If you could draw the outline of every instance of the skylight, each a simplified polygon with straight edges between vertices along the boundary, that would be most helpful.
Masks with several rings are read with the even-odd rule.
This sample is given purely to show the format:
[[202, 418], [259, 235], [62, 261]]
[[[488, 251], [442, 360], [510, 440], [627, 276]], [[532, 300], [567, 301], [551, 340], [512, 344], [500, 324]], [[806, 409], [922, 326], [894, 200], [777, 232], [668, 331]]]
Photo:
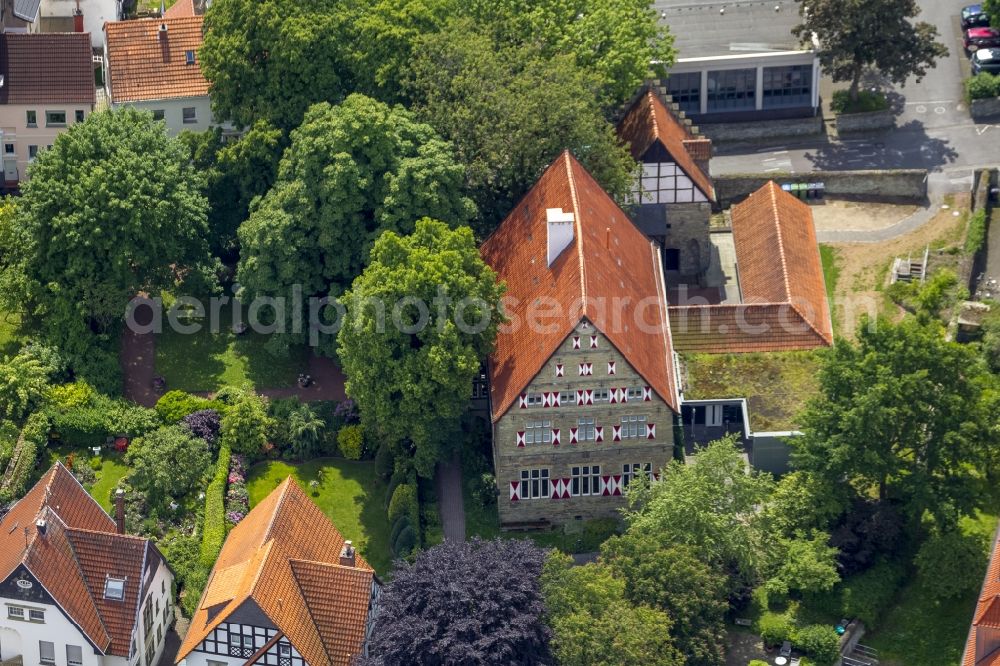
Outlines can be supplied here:
[[190, 65], [195, 63], [195, 51], [191, 50], [185, 51], [186, 64]]
[[125, 579], [114, 578], [109, 576], [106, 580], [104, 595], [106, 599], [121, 600], [125, 599], [124, 598]]

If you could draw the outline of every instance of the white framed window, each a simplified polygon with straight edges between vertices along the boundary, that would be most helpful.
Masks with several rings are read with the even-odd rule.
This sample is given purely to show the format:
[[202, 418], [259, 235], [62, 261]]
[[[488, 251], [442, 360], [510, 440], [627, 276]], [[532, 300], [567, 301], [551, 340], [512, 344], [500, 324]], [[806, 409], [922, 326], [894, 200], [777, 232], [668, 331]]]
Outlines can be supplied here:
[[42, 664], [48, 664], [50, 665], [55, 664], [55, 652], [54, 643], [49, 641], [39, 641], [39, 659]]
[[82, 655], [82, 647], [74, 645], [66, 645], [67, 662], [68, 666], [81, 666], [83, 662]]
[[34, 110], [26, 110], [26, 125], [29, 127], [37, 127], [37, 112]]
[[123, 600], [125, 595], [125, 579], [108, 576], [106, 579], [104, 594], [105, 598], [115, 600]]
[[24, 608], [19, 607], [15, 606], [8, 606], [7, 615], [9, 619], [20, 620], [24, 620], [25, 618]]
[[537, 421], [528, 421], [525, 425], [525, 445], [536, 444], [551, 444], [551, 421], [547, 420], [539, 420]]
[[644, 388], [640, 387], [627, 388], [627, 394], [628, 400], [632, 400], [641, 401], [643, 397], [643, 389]]
[[571, 468], [571, 487], [570, 494], [573, 496], [587, 496], [600, 494], [600, 465], [586, 465], [584, 466], [575, 466]]
[[164, 120], [165, 116], [165, 111], [162, 109], [154, 109], [152, 112], [154, 121], [160, 121]]
[[593, 390], [594, 397], [594, 403], [603, 402], [608, 402], [610, 398], [610, 390], [607, 388], [601, 388]]
[[182, 110], [182, 121], [186, 124], [190, 124], [197, 123], [197, 118], [196, 107], [183, 107]]
[[595, 422], [593, 417], [580, 417], [577, 421], [577, 437], [578, 441], [595, 441], [596, 437]]
[[43, 610], [37, 609], [29, 609], [28, 615], [28, 619], [33, 622], [44, 623], [45, 616]]
[[279, 643], [278, 648], [279, 656], [287, 658], [291, 656], [291, 645], [283, 643]]
[[14, 156], [16, 153], [16, 147], [14, 143], [4, 143], [4, 154], [7, 156]]
[[634, 478], [643, 472], [651, 480], [653, 475], [651, 462], [641, 463], [623, 464], [622, 473], [622, 483], [624, 487], [628, 486]]
[[549, 476], [549, 469], [545, 468], [538, 468], [540, 469], [521, 470], [521, 494], [520, 492], [521, 499], [531, 499], [546, 498], [550, 497]]
[[623, 439], [638, 438], [646, 438], [646, 433], [645, 427], [647, 416], [628, 415], [621, 417], [621, 436]]
[[61, 127], [67, 125], [67, 115], [65, 110], [57, 111], [52, 111], [48, 110], [45, 112], [46, 122], [46, 127]]

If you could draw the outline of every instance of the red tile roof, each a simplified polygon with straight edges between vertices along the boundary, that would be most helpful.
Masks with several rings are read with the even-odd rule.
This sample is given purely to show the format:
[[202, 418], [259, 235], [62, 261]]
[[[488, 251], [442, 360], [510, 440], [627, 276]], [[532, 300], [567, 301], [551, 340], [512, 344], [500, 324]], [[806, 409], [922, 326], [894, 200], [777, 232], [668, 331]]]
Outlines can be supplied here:
[[674, 344], [679, 351], [720, 353], [782, 351], [813, 348], [833, 344], [833, 334], [822, 269], [811, 211], [807, 205], [781, 189], [772, 181], [732, 208], [732, 223], [742, 304], [677, 306], [669, 308]]
[[[714, 187], [708, 174], [699, 167], [691, 153], [707, 158], [711, 151], [709, 140], [696, 137], [666, 106], [652, 90], [647, 90], [630, 108], [618, 125], [618, 135], [630, 145], [630, 150], [634, 159], [640, 160], [654, 143], [659, 143], [705, 196], [711, 201], [715, 200]], [[691, 150], [685, 142], [691, 142]]]
[[994, 537], [992, 553], [973, 617], [964, 652], [961, 666], [992, 666], [1000, 663], [1000, 623], [1000, 530]]
[[[127, 657], [139, 605], [144, 566], [160, 561], [160, 556], [148, 540], [116, 533], [116, 525], [62, 464], [57, 462], [42, 478], [0, 521], [0, 580], [4, 580], [23, 564], [96, 646], [106, 654]], [[109, 576], [127, 579], [124, 601], [104, 600], [104, 580]], [[45, 534], [39, 534], [35, 523], [40, 519], [46, 522]]]
[[194, 0], [177, 0], [174, 4], [167, 8], [162, 17], [168, 19], [186, 17], [191, 17], [196, 16], [196, 13], [194, 5]]
[[94, 69], [90, 36], [85, 33], [37, 33], [33, 34], [1, 33], [0, 38], [0, 73], [5, 79], [0, 91], [0, 103], [13, 104], [27, 104], [57, 103], [93, 105], [96, 99]]
[[[353, 567], [340, 565], [340, 553], [346, 541], [329, 520], [289, 477], [245, 517], [230, 533], [216, 563], [199, 605], [176, 658], [179, 663], [235, 610], [248, 601], [254, 602], [312, 666], [348, 666], [363, 647], [374, 570], [358, 553]], [[219, 610], [210, 616], [208, 610], [213, 607]]]
[[[112, 103], [207, 96], [209, 91], [209, 83], [202, 73], [196, 56], [203, 42], [203, 15], [174, 18], [154, 19], [140, 19], [107, 23], [105, 27], [108, 56], [108, 68]], [[195, 53], [195, 62], [189, 65], [185, 54], [190, 51]], [[166, 32], [160, 32], [160, 25], [168, 26]]]
[[[664, 286], [657, 250], [568, 151], [556, 159], [481, 248], [481, 255], [507, 285], [506, 313], [513, 325], [502, 327], [490, 365], [490, 384], [493, 419], [498, 421], [576, 326], [585, 319], [601, 331], [651, 387], [671, 408], [678, 409]], [[547, 263], [547, 209], [558, 209], [574, 215], [574, 239], [549, 267]], [[542, 327], [526, 323], [538, 306], [549, 303], [557, 304], [556, 316], [542, 319]]]

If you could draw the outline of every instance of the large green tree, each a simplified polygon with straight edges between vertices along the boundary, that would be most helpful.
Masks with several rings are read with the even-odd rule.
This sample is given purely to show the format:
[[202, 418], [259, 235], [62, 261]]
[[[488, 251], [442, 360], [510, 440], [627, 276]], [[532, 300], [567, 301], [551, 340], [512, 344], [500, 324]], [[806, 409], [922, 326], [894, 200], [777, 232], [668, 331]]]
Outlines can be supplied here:
[[536, 45], [501, 45], [480, 31], [476, 22], [469, 19], [450, 23], [446, 30], [423, 37], [416, 46], [404, 87], [413, 101], [415, 113], [454, 144], [459, 159], [466, 167], [466, 178], [480, 212], [480, 235], [487, 235], [562, 151], [568, 147], [611, 195], [622, 201], [630, 190], [637, 166], [605, 117], [600, 102], [601, 78], [578, 65], [572, 55], [548, 55]]
[[541, 579], [546, 608], [546, 619], [552, 630], [552, 652], [561, 666], [681, 666], [691, 663], [674, 644], [671, 635], [672, 618], [663, 611], [626, 598], [624, 581], [614, 576], [607, 566], [596, 562], [575, 568], [571, 557], [553, 550], [547, 559]]
[[897, 324], [883, 320], [861, 322], [856, 343], [840, 340], [823, 362], [819, 375], [820, 395], [810, 403], [802, 419], [804, 437], [792, 439], [794, 465], [833, 484], [847, 482], [858, 495], [902, 502], [911, 520], [919, 520], [926, 509], [947, 524], [961, 514], [970, 512], [977, 506], [976, 471], [986, 455], [997, 446], [996, 416], [990, 406], [996, 380], [972, 347], [946, 341], [940, 326], [908, 318]]
[[230, 404], [221, 420], [220, 433], [220, 443], [235, 453], [241, 453], [253, 457], [262, 453], [267, 442], [268, 432], [273, 424], [268, 412], [266, 398], [257, 394], [250, 385], [239, 388], [229, 388], [221, 397]]
[[[472, 201], [464, 196], [463, 170], [454, 158], [450, 144], [440, 139], [430, 126], [417, 122], [404, 108], [394, 108], [360, 95], [351, 95], [341, 105], [317, 104], [309, 110], [301, 127], [292, 132], [290, 145], [281, 162], [278, 179], [271, 191], [255, 205], [249, 218], [238, 230], [242, 252], [238, 272], [245, 303], [259, 296], [291, 297], [295, 286], [301, 288], [303, 297], [339, 296], [364, 267], [374, 240], [385, 230], [409, 234], [418, 218], [427, 215], [454, 225], [467, 221], [474, 212]], [[295, 314], [290, 307], [285, 311], [290, 325], [284, 332], [291, 340], [304, 341], [307, 313]]]
[[59, 348], [78, 371], [94, 374], [93, 381], [106, 387], [117, 375], [117, 337], [130, 299], [141, 291], [152, 293], [177, 287], [184, 280], [203, 289], [215, 280], [207, 243], [207, 203], [200, 190], [201, 177], [192, 167], [182, 144], [166, 136], [162, 123], [154, 122], [150, 113], [125, 108], [95, 113], [58, 136], [51, 148], [41, 152], [32, 166], [18, 206], [21, 243], [15, 265], [24, 271], [25, 302], [30, 316], [45, 323], [38, 332]]
[[838, 82], [849, 81], [851, 100], [857, 100], [862, 76], [867, 70], [874, 70], [895, 84], [902, 84], [912, 75], [918, 83], [928, 70], [934, 67], [938, 59], [948, 56], [948, 49], [937, 40], [938, 32], [935, 26], [926, 22], [911, 22], [921, 12], [916, 0], [811, 0], [805, 2], [799, 1], [802, 23], [794, 28], [793, 33], [807, 43], [818, 38], [820, 62], [825, 72]]
[[347, 393], [358, 403], [364, 423], [385, 442], [412, 442], [415, 468], [422, 475], [430, 478], [446, 444], [456, 440], [462, 413], [467, 409], [470, 387], [482, 361], [492, 350], [501, 316], [500, 305], [503, 290], [494, 273], [481, 259], [471, 230], [465, 226], [453, 230], [441, 222], [423, 218], [409, 236], [386, 231], [375, 244], [369, 265], [342, 299], [347, 311], [338, 337], [339, 355], [348, 378]]
[[210, 82], [213, 113], [217, 118], [230, 120], [240, 127], [247, 127], [259, 120], [266, 120], [286, 131], [298, 126], [310, 104], [323, 101], [337, 102], [344, 97], [350, 85], [342, 78], [345, 71], [343, 52], [350, 33], [343, 1], [337, 0], [215, 0], [206, 12], [204, 44], [198, 54], [202, 71]]
[[146, 493], [148, 500], [155, 506], [161, 506], [169, 498], [180, 498], [194, 489], [205, 476], [212, 460], [206, 442], [180, 426], [164, 426], [133, 441], [125, 458], [131, 469], [129, 479], [132, 485]]

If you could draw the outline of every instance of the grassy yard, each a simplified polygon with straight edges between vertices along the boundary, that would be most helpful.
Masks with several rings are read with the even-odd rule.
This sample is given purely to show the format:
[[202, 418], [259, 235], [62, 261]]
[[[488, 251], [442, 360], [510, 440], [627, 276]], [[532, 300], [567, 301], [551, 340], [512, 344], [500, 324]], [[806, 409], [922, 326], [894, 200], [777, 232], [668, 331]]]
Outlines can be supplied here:
[[[374, 462], [355, 462], [332, 458], [322, 458], [299, 464], [272, 461], [259, 464], [249, 470], [247, 481], [251, 507], [255, 506], [287, 477], [291, 475], [329, 518], [346, 539], [352, 540], [366, 560], [383, 576], [391, 569], [390, 527], [383, 506], [385, 485], [376, 475]], [[316, 490], [309, 487], [309, 481], [318, 480], [318, 473], [322, 469], [325, 476]]]
[[714, 399], [747, 397], [752, 429], [759, 432], [792, 430], [797, 427], [797, 416], [808, 400], [818, 393], [817, 373], [820, 352], [784, 352], [761, 354], [685, 354], [683, 358], [687, 373], [688, 388], [685, 393], [687, 399]]
[[[828, 302], [830, 303], [831, 313], [835, 311], [833, 304], [836, 292], [836, 288], [840, 273], [839, 258], [840, 250], [829, 245], [820, 244], [819, 249]], [[836, 320], [833, 325], [836, 332]]]
[[171, 330], [164, 317], [164, 332], [158, 336], [156, 348], [156, 372], [165, 378], [168, 388], [192, 392], [216, 391], [225, 386], [238, 386], [248, 382], [259, 389], [293, 386], [298, 375], [306, 370], [308, 355], [307, 348], [294, 348], [284, 357], [273, 356], [265, 347], [266, 336], [250, 332], [237, 336], [232, 330], [231, 309], [222, 308], [218, 333], [213, 335], [206, 319], [200, 332], [188, 335]]
[[[122, 478], [127, 474], [128, 468], [123, 461], [123, 454], [106, 450], [101, 453], [102, 463], [101, 469], [95, 471], [96, 481], [85, 488], [110, 515], [113, 511], [111, 496], [112, 490], [117, 487]], [[90, 449], [61, 446], [48, 449], [49, 460], [46, 469], [60, 459], [66, 465], [68, 456], [72, 453], [79, 459], [89, 461], [93, 454]]]

